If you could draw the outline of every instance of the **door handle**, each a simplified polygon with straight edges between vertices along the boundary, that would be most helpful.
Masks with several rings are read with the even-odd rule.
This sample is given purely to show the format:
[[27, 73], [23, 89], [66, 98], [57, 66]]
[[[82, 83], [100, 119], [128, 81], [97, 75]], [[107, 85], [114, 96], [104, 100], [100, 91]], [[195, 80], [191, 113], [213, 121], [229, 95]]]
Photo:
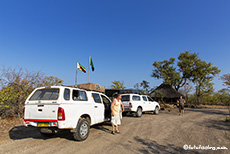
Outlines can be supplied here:
[[93, 106], [96, 108], [98, 108], [98, 106]]

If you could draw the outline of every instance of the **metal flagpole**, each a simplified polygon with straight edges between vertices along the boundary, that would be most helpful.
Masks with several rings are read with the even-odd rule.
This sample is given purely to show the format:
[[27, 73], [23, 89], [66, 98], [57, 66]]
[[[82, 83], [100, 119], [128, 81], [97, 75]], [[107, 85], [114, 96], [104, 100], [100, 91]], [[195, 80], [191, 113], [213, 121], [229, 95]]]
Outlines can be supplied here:
[[89, 56], [89, 60], [88, 73], [88, 84], [90, 81], [90, 64], [91, 56]]
[[[76, 66], [76, 74], [75, 81], [75, 85], [77, 85], [77, 78], [78, 66]], [[78, 62], [77, 63], [78, 65]]]

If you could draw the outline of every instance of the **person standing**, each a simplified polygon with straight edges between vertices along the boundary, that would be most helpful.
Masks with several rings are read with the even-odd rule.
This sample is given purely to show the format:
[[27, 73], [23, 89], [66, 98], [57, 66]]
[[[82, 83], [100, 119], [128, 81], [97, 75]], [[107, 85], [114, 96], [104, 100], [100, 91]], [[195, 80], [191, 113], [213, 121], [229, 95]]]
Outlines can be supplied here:
[[119, 130], [118, 126], [121, 125], [121, 115], [120, 117], [121, 109], [121, 105], [122, 107], [122, 112], [124, 111], [124, 107], [121, 101], [121, 94], [117, 94], [116, 93], [115, 98], [112, 103], [111, 106], [112, 117], [111, 121], [112, 125], [112, 134], [115, 135], [115, 132], [119, 134], [120, 133]]
[[179, 115], [182, 115], [183, 117], [184, 113], [184, 105], [186, 102], [183, 98], [183, 96], [180, 96], [180, 99], [178, 100], [179, 108]]

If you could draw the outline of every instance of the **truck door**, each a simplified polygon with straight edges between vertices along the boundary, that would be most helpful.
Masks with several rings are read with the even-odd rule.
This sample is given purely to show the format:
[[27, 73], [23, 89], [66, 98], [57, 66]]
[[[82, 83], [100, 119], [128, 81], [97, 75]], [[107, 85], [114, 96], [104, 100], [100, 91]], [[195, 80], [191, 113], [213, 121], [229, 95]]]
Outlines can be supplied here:
[[92, 93], [92, 96], [94, 100], [94, 113], [95, 121], [96, 123], [100, 123], [104, 121], [104, 104], [102, 102], [100, 95], [97, 93]]
[[155, 108], [156, 104], [154, 103], [153, 99], [148, 96], [148, 101], [150, 105], [150, 110], [152, 110], [150, 111], [155, 110]]
[[104, 109], [104, 114], [105, 120], [108, 119], [112, 118], [111, 117], [111, 100], [105, 96], [103, 95], [101, 95], [102, 101], [103, 101]]
[[147, 100], [146, 96], [142, 96], [143, 106], [143, 111], [149, 111], [149, 106], [150, 108], [149, 102]]

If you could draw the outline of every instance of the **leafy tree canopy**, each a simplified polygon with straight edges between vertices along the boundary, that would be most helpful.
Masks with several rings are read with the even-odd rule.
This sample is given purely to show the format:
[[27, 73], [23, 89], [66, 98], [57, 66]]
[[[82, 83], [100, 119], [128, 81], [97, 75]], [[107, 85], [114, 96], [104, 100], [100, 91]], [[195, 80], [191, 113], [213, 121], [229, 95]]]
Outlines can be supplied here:
[[152, 74], [151, 76], [158, 79], [163, 79], [164, 82], [170, 85], [176, 89], [177, 91], [187, 83], [190, 81], [196, 86], [196, 94], [198, 99], [197, 100], [199, 104], [199, 97], [203, 95], [205, 93], [209, 92], [213, 90], [213, 83], [211, 83], [211, 82], [216, 75], [220, 73], [220, 71], [218, 67], [212, 66], [212, 63], [208, 63], [200, 59], [200, 58], [197, 53], [191, 53], [188, 51], [186, 51], [179, 54], [177, 64], [175, 64], [175, 58], [173, 58], [173, 57], [168, 60], [160, 61], [155, 61], [153, 64], [154, 70], [153, 68]]
[[117, 80], [113, 81], [111, 87], [112, 89], [123, 90], [127, 87], [124, 86], [124, 81], [115, 81]]

